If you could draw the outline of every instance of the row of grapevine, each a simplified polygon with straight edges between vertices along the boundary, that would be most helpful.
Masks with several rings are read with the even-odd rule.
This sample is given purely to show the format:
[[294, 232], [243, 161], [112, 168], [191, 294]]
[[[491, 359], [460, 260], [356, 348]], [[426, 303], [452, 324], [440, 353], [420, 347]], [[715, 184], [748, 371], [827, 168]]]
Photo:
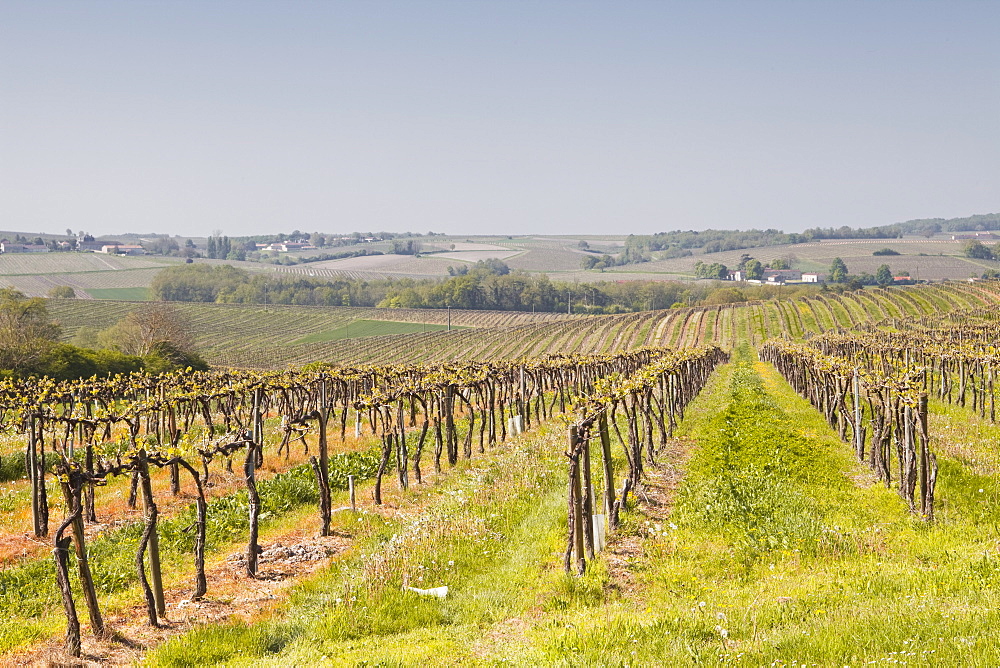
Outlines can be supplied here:
[[[626, 506], [629, 493], [640, 485], [645, 459], [650, 466], [657, 466], [656, 459], [670, 438], [687, 405], [702, 389], [715, 367], [728, 360], [728, 355], [719, 348], [712, 346], [662, 355], [633, 374], [605, 378], [595, 384], [585, 400], [578, 405], [570, 418], [567, 453], [569, 470], [568, 499], [568, 537], [563, 566], [568, 573], [575, 554], [577, 574], [585, 573], [587, 559], [593, 559], [595, 554], [595, 533], [593, 519], [598, 496], [595, 492], [591, 467], [590, 440], [599, 439], [602, 462], [603, 493], [603, 516], [612, 530], [619, 526], [621, 509]], [[611, 433], [612, 428], [624, 453], [627, 467], [620, 492], [616, 493]], [[623, 418], [625, 434], [617, 417], [620, 410]]]
[[[342, 363], [411, 363], [475, 358], [494, 359], [557, 353], [607, 354], [640, 346], [688, 347], [705, 344], [728, 345], [741, 338], [757, 343], [773, 337], [807, 338], [828, 331], [840, 331], [862, 323], [914, 317], [997, 302], [995, 284], [952, 283], [838, 293], [824, 292], [808, 298], [685, 308], [601, 316], [583, 316], [452, 310], [450, 319], [455, 326], [475, 328], [449, 332], [440, 331], [348, 339], [311, 343], [295, 343], [306, 335], [343, 326], [356, 319], [388, 320], [446, 325], [450, 314], [440, 310], [275, 306], [179, 304], [174, 305], [190, 320], [196, 341], [207, 360], [218, 365], [278, 369], [319, 359]], [[50, 307], [70, 335], [82, 326], [108, 326], [137, 305], [125, 303], [81, 303], [70, 300], [52, 300]]]
[[908, 502], [912, 511], [929, 520], [933, 519], [935, 487], [938, 469], [935, 454], [931, 452], [927, 421], [927, 394], [923, 390], [926, 369], [911, 365], [876, 368], [866, 367], [851, 358], [826, 354], [814, 347], [782, 340], [771, 340], [760, 348], [761, 359], [773, 364], [798, 393], [806, 397], [838, 432], [842, 440], [852, 443], [859, 460], [865, 462], [888, 487], [895, 480], [900, 496]]
[[[375, 476], [375, 502], [381, 503], [382, 476], [394, 469], [400, 488], [407, 489], [411, 477], [420, 482], [425, 448], [432, 448], [434, 470], [442, 471], [442, 458], [452, 466], [508, 439], [510, 419], [517, 418], [520, 428], [564, 410], [577, 397], [591, 393], [600, 379], [613, 374], [629, 376], [669, 354], [664, 350], [644, 349], [613, 356], [587, 357], [577, 356], [425, 367], [322, 368], [317, 370], [262, 374], [227, 372], [118, 377], [112, 379], [66, 382], [38, 379], [0, 382], [0, 429], [24, 434], [34, 533], [39, 537], [52, 534], [58, 582], [68, 622], [67, 651], [80, 654], [80, 627], [70, 577], [69, 548], [74, 545], [81, 589], [95, 634], [103, 634], [104, 626], [88, 558], [84, 523], [96, 521], [94, 489], [119, 475], [131, 478], [130, 505], [143, 504], [144, 526], [135, 554], [138, 579], [145, 597], [150, 624], [156, 626], [165, 612], [157, 533], [158, 509], [151, 483], [151, 469], [169, 469], [176, 494], [181, 474], [192, 478], [197, 492], [194, 547], [195, 598], [206, 594], [204, 559], [207, 504], [205, 490], [211, 476], [210, 464], [221, 459], [229, 468], [238, 457], [248, 498], [249, 530], [245, 562], [248, 577], [256, 577], [260, 548], [257, 541], [261, 502], [256, 473], [264, 463], [266, 424], [280, 424], [278, 455], [298, 441], [308, 449], [305, 433], [315, 433], [318, 453], [310, 459], [318, 491], [321, 534], [329, 535], [331, 511], [328, 430], [339, 428], [342, 440], [353, 415], [356, 430], [369, 429], [381, 444]], [[46, 494], [47, 462], [53, 452], [58, 460], [54, 470], [66, 509], [65, 518], [51, 531]]]

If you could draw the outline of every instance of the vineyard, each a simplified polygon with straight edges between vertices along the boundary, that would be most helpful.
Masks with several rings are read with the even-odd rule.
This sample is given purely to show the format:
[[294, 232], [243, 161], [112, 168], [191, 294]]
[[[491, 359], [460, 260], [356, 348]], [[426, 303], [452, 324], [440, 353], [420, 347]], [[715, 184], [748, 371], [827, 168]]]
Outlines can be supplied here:
[[[0, 649], [9, 665], [82, 662], [163, 665], [515, 664], [520, 665], [856, 665], [889, 662], [928, 665], [995, 665], [1000, 649], [989, 630], [997, 615], [998, 437], [1000, 283], [975, 282], [817, 294], [813, 297], [602, 316], [467, 311], [176, 304], [215, 371], [60, 382], [45, 380], [0, 380]], [[114, 324], [138, 305], [130, 302], [49, 300], [65, 336]], [[419, 327], [435, 330], [372, 336], [366, 333]]]
[[[743, 339], [755, 344], [776, 336], [805, 337], [864, 323], [942, 313], [955, 308], [977, 308], [994, 302], [998, 288], [992, 283], [946, 283], [915, 287], [901, 287], [840, 294], [829, 293], [796, 300], [774, 300], [744, 304], [674, 309], [602, 316], [451, 310], [452, 325], [469, 329], [424, 331], [400, 335], [348, 337], [316, 342], [322, 332], [332, 331], [356, 321], [385, 321], [447, 325], [449, 314], [443, 310], [273, 306], [258, 306], [179, 303], [175, 305], [188, 319], [199, 349], [210, 363], [242, 368], [277, 369], [319, 361], [347, 364], [404, 364], [476, 359], [504, 359], [562, 353], [605, 354], [646, 346], [687, 347], [710, 344], [730, 348]], [[106, 301], [82, 304], [71, 300], [51, 300], [50, 311], [62, 325], [67, 340], [81, 327], [107, 328], [138, 305]]]

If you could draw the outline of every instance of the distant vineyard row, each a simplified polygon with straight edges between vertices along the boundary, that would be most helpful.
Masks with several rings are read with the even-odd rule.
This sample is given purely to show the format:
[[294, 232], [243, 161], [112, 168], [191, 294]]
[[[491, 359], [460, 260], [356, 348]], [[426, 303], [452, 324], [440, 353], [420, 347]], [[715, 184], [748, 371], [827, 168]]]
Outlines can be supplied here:
[[[598, 354], [649, 346], [686, 347], [713, 343], [727, 348], [744, 339], [756, 344], [772, 337], [802, 338], [863, 323], [938, 314], [956, 309], [981, 307], [1000, 301], [1000, 286], [994, 282], [968, 283], [952, 282], [932, 285], [820, 294], [810, 298], [664, 310], [605, 316], [588, 316], [452, 310], [451, 324], [471, 328], [458, 331], [437, 331], [298, 344], [291, 343], [311, 334], [335, 328], [360, 319], [446, 324], [450, 314], [437, 310], [273, 306], [269, 308], [211, 304], [177, 304], [190, 322], [200, 349], [210, 363], [237, 367], [278, 368], [320, 360], [347, 363], [415, 363], [468, 359], [497, 359], [570, 352]], [[82, 326], [108, 327], [138, 305], [126, 302], [80, 302], [53, 300], [50, 304], [51, 313], [61, 322], [68, 338]]]

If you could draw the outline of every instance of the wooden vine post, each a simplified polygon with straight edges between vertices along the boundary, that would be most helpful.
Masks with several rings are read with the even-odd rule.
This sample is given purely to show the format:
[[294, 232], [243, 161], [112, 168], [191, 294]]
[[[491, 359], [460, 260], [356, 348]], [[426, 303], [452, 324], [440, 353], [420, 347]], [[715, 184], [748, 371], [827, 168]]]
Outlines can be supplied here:
[[[159, 627], [158, 616], [165, 616], [165, 602], [162, 584], [161, 569], [157, 531], [158, 510], [152, 494], [147, 455], [145, 449], [139, 449], [136, 470], [141, 488], [144, 514], [146, 519], [146, 525], [141, 538], [136, 558], [136, 564], [141, 586], [145, 595], [150, 624], [155, 627]], [[149, 556], [149, 580], [146, 579], [144, 554], [148, 550]]]
[[564, 567], [566, 572], [570, 572], [574, 554], [576, 571], [578, 575], [584, 574], [586, 567], [583, 527], [584, 520], [581, 487], [581, 449], [579, 445], [578, 427], [573, 425], [569, 427], [567, 456], [570, 463], [568, 485], [568, 533], [567, 548], [564, 560]]
[[601, 442], [605, 489], [604, 498], [604, 511], [606, 515], [609, 528], [617, 528], [618, 522], [615, 500], [614, 476], [610, 437], [608, 427], [608, 418], [605, 411], [599, 418], [599, 434]]
[[66, 506], [72, 518], [73, 539], [82, 591], [86, 602], [93, 633], [99, 637], [104, 636], [106, 631], [100, 610], [89, 562], [89, 557], [86, 549], [84, 527], [82, 513], [82, 490], [84, 486], [84, 476], [77, 466], [67, 462], [60, 470], [60, 482]]
[[853, 424], [854, 446], [856, 454], [859, 460], [863, 460], [865, 452], [865, 430], [863, 426], [863, 411], [861, 403], [860, 378], [858, 369], [855, 368], [852, 376], [853, 416], [854, 414]]
[[582, 463], [582, 474], [581, 478], [582, 488], [582, 509], [585, 547], [587, 558], [593, 560], [595, 551], [595, 539], [593, 529], [593, 490], [591, 478], [590, 445], [589, 433], [587, 438], [581, 439], [578, 447], [581, 451]]
[[47, 536], [49, 532], [48, 524], [49, 520], [48, 509], [48, 503], [45, 484], [45, 466], [44, 443], [39, 437], [39, 430], [41, 425], [33, 412], [29, 417], [28, 422], [29, 434], [26, 460], [31, 486], [32, 512], [34, 535], [38, 538]]
[[409, 489], [408, 467], [409, 457], [407, 447], [405, 424], [405, 408], [404, 401], [400, 398], [397, 408], [396, 424], [398, 429], [396, 454], [397, 466], [397, 472], [400, 489], [405, 490]]
[[919, 471], [921, 498], [920, 509], [921, 514], [929, 521], [934, 521], [934, 491], [938, 469], [935, 455], [930, 451], [929, 444], [928, 415], [928, 402], [927, 393], [922, 393], [918, 405], [918, 412], [920, 435]]
[[329, 482], [329, 453], [327, 432], [328, 410], [327, 382], [325, 375], [321, 377], [319, 391], [318, 422], [318, 443], [319, 455], [318, 462], [313, 460], [313, 465], [317, 478], [320, 499], [321, 531], [321, 536], [329, 536], [331, 532], [330, 528], [332, 516], [331, 492]]
[[260, 505], [260, 499], [257, 489], [255, 475], [258, 448], [261, 448], [262, 433], [261, 414], [262, 391], [259, 387], [254, 390], [253, 401], [253, 431], [251, 441], [247, 446], [247, 453], [244, 465], [244, 474], [248, 495], [249, 533], [246, 558], [246, 572], [249, 578], [256, 578], [258, 571], [258, 556], [262, 550], [258, 544]]
[[69, 578], [69, 545], [72, 540], [68, 537], [64, 537], [64, 533], [80, 514], [80, 508], [75, 508], [62, 522], [55, 533], [53, 553], [56, 565], [56, 575], [67, 620], [67, 629], [64, 647], [66, 652], [74, 657], [79, 657], [81, 653], [81, 639], [79, 619], [76, 610]]

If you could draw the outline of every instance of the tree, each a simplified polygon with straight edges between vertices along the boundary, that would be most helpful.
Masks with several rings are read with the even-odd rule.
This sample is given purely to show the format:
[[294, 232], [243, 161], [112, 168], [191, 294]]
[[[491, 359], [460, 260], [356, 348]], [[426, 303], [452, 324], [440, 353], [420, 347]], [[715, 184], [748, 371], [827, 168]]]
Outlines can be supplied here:
[[49, 319], [44, 300], [40, 298], [29, 298], [19, 291], [12, 288], [0, 288], [0, 369], [21, 373], [29, 373], [36, 370], [40, 361], [47, 351], [55, 345], [60, 333], [60, 328]]
[[962, 249], [966, 257], [974, 259], [980, 259], [991, 260], [995, 258], [994, 252], [989, 248], [977, 240], [968, 240]]
[[752, 259], [746, 263], [744, 267], [746, 278], [750, 280], [763, 280], [764, 272], [763, 266], [759, 260]]
[[474, 269], [482, 270], [490, 274], [501, 276], [510, 274], [510, 269], [508, 265], [498, 258], [488, 258], [485, 260], [480, 260], [474, 265]]
[[695, 272], [697, 277], [702, 278], [708, 278], [725, 280], [728, 276], [728, 267], [720, 263], [714, 263], [708, 264], [699, 260], [695, 264]]
[[702, 305], [716, 305], [723, 304], [738, 303], [747, 301], [746, 294], [741, 290], [737, 288], [721, 288], [711, 292], [702, 302]]
[[48, 293], [48, 297], [53, 298], [66, 298], [71, 299], [76, 297], [75, 291], [71, 286], [65, 285], [60, 285], [52, 288]]
[[887, 264], [884, 264], [879, 266], [876, 272], [876, 281], [879, 286], [886, 287], [894, 282], [894, 278], [891, 270]]
[[832, 261], [829, 277], [829, 281], [837, 283], [842, 283], [847, 279], [848, 269], [842, 258], [837, 257]]
[[117, 324], [101, 333], [99, 338], [104, 347], [118, 350], [128, 355], [147, 356], [162, 348], [164, 344], [169, 344], [173, 350], [185, 352], [194, 350], [194, 342], [185, 318], [175, 307], [165, 304], [152, 304], [132, 311]]
[[189, 301], [214, 302], [220, 293], [235, 291], [238, 286], [248, 281], [248, 275], [245, 271], [229, 265], [210, 266], [206, 264], [190, 265], [192, 266], [181, 265], [164, 269], [158, 272], [151, 283], [150, 291], [154, 299], [164, 301]]
[[401, 255], [419, 255], [421, 249], [421, 245], [418, 241], [412, 240], [393, 240], [391, 253]]
[[931, 238], [942, 231], [941, 224], [934, 223], [928, 225], [918, 232], [927, 238]]
[[144, 241], [142, 245], [147, 253], [165, 255], [175, 254], [181, 249], [176, 240], [166, 237], [153, 239], [149, 241]]

